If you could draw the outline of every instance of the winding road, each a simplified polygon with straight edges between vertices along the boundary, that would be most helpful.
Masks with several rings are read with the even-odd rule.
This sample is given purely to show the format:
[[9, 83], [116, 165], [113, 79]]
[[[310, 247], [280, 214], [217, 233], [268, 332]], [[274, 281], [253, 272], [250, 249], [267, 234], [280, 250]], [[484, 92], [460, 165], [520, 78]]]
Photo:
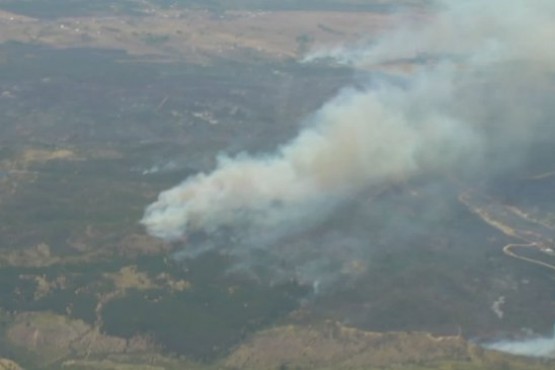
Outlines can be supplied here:
[[555, 227], [535, 218], [524, 211], [514, 206], [503, 204], [496, 199], [474, 190], [468, 190], [459, 195], [459, 201], [465, 205], [470, 210], [488, 224], [497, 229], [507, 236], [521, 240], [524, 243], [511, 243], [504, 246], [503, 249], [504, 254], [513, 258], [540, 266], [555, 271], [555, 262], [553, 264], [516, 253], [518, 249], [531, 248], [541, 252], [548, 256], [555, 257]]

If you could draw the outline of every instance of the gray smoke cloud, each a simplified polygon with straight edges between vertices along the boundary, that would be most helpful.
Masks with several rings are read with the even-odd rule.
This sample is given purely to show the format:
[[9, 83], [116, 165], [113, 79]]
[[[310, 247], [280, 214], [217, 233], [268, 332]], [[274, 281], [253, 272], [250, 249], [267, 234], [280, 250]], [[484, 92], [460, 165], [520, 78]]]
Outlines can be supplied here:
[[358, 88], [348, 87], [309, 118], [298, 135], [275, 152], [260, 156], [242, 154], [235, 157], [220, 156], [216, 169], [209, 173], [201, 173], [160, 194], [157, 200], [146, 209], [142, 222], [150, 234], [170, 241], [199, 232], [215, 237], [228, 233], [233, 236], [225, 242], [210, 241], [187, 246], [183, 256], [193, 256], [206, 250], [217, 249], [237, 257], [237, 268], [252, 268], [254, 264], [264, 265], [276, 278], [293, 275], [302, 280], [316, 284], [344, 273], [351, 262], [365, 255], [366, 244], [355, 238], [346, 242], [294, 243], [294, 247], [275, 241], [319, 225], [361, 194], [376, 193], [393, 184], [418, 176], [445, 174], [459, 176], [499, 172], [518, 163], [537, 140], [553, 137], [552, 83], [555, 64], [555, 49], [549, 46], [555, 38], [555, 2], [544, 0], [471, 0], [438, 2], [424, 20], [402, 24], [365, 47], [322, 49], [308, 56], [304, 61], [314, 61], [326, 57], [364, 70], [413, 60], [413, 70], [399, 82], [384, 80], [377, 82], [368, 80], [356, 81]]

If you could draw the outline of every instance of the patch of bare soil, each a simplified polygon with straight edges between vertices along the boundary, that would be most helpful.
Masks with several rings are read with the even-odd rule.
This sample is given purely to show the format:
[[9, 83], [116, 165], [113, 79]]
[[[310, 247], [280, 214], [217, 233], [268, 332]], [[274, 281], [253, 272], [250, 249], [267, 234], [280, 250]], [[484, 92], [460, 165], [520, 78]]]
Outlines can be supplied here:
[[15, 362], [8, 359], [0, 358], [0, 370], [22, 370], [22, 368], [16, 363]]
[[69, 357], [87, 357], [91, 355], [118, 353], [143, 352], [154, 348], [148, 338], [138, 337], [127, 340], [102, 334], [81, 320], [73, 320], [63, 316], [50, 313], [21, 313], [16, 316], [13, 322], [8, 328], [5, 335], [7, 342], [12, 346], [26, 351], [44, 365], [54, 363]]
[[423, 361], [452, 360], [466, 360], [473, 347], [460, 337], [434, 337], [425, 333], [373, 333], [345, 327], [336, 323], [330, 323], [322, 327], [288, 326], [276, 328], [260, 332], [236, 350], [227, 360], [226, 365], [232, 368], [249, 369], [265, 369], [278, 368], [282, 364], [294, 364], [303, 368], [322, 368], [334, 363], [339, 369], [358, 368], [363, 366], [384, 367], [394, 364], [409, 364]]

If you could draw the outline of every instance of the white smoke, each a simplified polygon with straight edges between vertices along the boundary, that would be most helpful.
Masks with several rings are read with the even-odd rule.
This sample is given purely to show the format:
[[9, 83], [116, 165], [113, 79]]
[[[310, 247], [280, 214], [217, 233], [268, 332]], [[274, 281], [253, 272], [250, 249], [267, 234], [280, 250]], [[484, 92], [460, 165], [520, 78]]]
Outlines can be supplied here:
[[220, 157], [217, 169], [210, 174], [200, 174], [161, 194], [158, 201], [149, 207], [143, 220], [150, 233], [163, 238], [178, 238], [188, 231], [201, 229], [211, 231], [225, 225], [253, 225], [266, 228], [280, 227], [284, 223], [301, 221], [316, 213], [314, 208], [327, 208], [367, 187], [392, 182], [419, 172], [451, 164], [470, 148], [477, 148], [479, 140], [472, 128], [461, 124], [441, 110], [442, 101], [447, 94], [455, 71], [451, 68], [444, 68], [444, 78], [432, 81], [424, 74], [414, 79], [410, 90], [392, 86], [384, 86], [371, 91], [346, 90], [313, 117], [314, 124], [273, 155], [263, 158], [244, 155], [234, 158]]
[[[555, 37], [555, 2], [544, 0], [470, 0], [441, 2], [424, 23], [403, 26], [364, 49], [352, 50], [347, 47], [330, 52], [322, 51], [310, 58], [328, 57], [366, 68], [381, 64], [424, 57], [414, 72], [401, 83], [382, 81], [378, 84], [368, 83], [366, 88], [347, 88], [316, 112], [299, 135], [273, 153], [254, 157], [245, 153], [233, 158], [221, 156], [216, 169], [210, 173], [201, 173], [160, 194], [157, 201], [147, 208], [142, 222], [150, 234], [170, 241], [197, 231], [214, 233], [224, 229], [240, 233], [244, 240], [273, 240], [319, 223], [341, 204], [356, 197], [360, 192], [379, 188], [414, 176], [479, 169], [486, 172], [517, 160], [537, 136], [538, 126], [543, 128], [542, 135], [551, 135], [551, 126], [545, 127], [551, 116], [549, 91], [555, 63], [555, 49], [548, 45]], [[268, 254], [283, 256], [287, 253], [299, 266], [315, 256], [305, 250], [285, 251], [267, 241], [256, 247]], [[225, 247], [228, 253], [244, 257], [246, 252], [235, 243], [227, 243]], [[357, 81], [358, 86], [365, 85], [365, 81]]]
[[305, 63], [321, 59], [332, 59], [340, 63], [363, 67], [403, 60], [410, 60], [421, 57], [437, 58], [442, 60], [459, 58], [468, 68], [468, 63], [476, 64], [486, 64], [517, 59], [553, 64], [555, 57], [555, 50], [550, 46], [555, 34], [553, 19], [555, 12], [555, 3], [548, 0], [475, 0], [465, 1], [445, 0], [436, 2], [438, 12], [427, 17], [421, 17], [410, 20], [406, 17], [401, 19], [406, 21], [398, 29], [382, 36], [370, 45], [364, 44], [351, 48], [343, 46], [327, 49], [315, 50], [304, 58]]
[[546, 358], [555, 358], [555, 336], [550, 337], [539, 337], [520, 340], [505, 340], [492, 343], [485, 345], [485, 348], [511, 354], [524, 356]]

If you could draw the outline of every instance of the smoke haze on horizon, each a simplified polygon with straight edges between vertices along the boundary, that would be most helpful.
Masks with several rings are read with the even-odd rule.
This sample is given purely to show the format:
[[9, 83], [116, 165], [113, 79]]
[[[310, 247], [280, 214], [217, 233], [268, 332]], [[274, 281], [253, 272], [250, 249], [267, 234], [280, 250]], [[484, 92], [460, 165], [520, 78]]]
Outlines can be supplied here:
[[[323, 222], [342, 205], [354, 200], [362, 193], [385, 187], [417, 176], [440, 175], [474, 176], [500, 172], [518, 164], [535, 141], [553, 137], [551, 84], [555, 70], [555, 51], [547, 43], [555, 38], [555, 4], [547, 0], [443, 1], [425, 24], [401, 25], [365, 48], [344, 46], [340, 48], [316, 51], [304, 60], [308, 61], [329, 58], [361, 68], [366, 68], [424, 56], [434, 58], [419, 65], [400, 84], [386, 80], [372, 81], [367, 77], [355, 82], [358, 87], [347, 87], [310, 117], [297, 136], [274, 152], [259, 157], [245, 153], [234, 157], [220, 156], [216, 167], [211, 173], [199, 173], [159, 195], [158, 200], [148, 206], [141, 222], [151, 235], [172, 241], [196, 232], [216, 235], [224, 231], [234, 235], [236, 242], [198, 246], [193, 254], [216, 248], [237, 258], [238, 268], [248, 269], [255, 264], [267, 264], [270, 271], [275, 267], [276, 279], [293, 274], [302, 280], [313, 283], [342, 272], [346, 262], [366, 257], [365, 244], [355, 240], [342, 243], [308, 243], [293, 250], [279, 245], [278, 240]], [[276, 260], [286, 260], [289, 268], [277, 268]]]
[[544, 358], [555, 358], [555, 336], [549, 337], [537, 337], [519, 340], [502, 340], [495, 342], [485, 344], [485, 348], [515, 355]]

